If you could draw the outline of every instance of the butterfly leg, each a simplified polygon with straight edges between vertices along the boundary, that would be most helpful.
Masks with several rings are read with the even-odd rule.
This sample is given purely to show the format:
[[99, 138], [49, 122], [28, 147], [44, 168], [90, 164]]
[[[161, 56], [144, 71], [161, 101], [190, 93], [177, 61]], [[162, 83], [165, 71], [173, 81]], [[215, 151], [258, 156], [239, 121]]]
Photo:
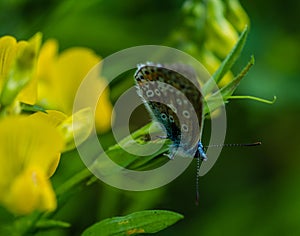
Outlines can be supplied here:
[[169, 154], [165, 153], [163, 155], [168, 157], [170, 160], [174, 160], [174, 158], [175, 154], [167, 153]]
[[157, 138], [162, 139], [167, 139], [169, 137], [165, 136], [158, 135], [157, 137], [156, 135]]

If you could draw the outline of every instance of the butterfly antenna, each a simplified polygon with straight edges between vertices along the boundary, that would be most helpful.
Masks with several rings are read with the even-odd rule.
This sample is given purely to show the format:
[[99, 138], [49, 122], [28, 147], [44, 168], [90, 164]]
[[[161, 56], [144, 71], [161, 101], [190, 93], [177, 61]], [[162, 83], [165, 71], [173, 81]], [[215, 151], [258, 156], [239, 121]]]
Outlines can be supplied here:
[[198, 157], [197, 160], [196, 175], [196, 199], [195, 203], [198, 207], [199, 203], [199, 185], [200, 171], [200, 167], [202, 162], [202, 158], [200, 157]]
[[208, 147], [235, 147], [250, 146], [258, 146], [262, 144], [259, 140], [258, 142], [250, 143], [233, 144], [215, 144], [207, 146], [206, 145], [206, 149]]
[[[200, 171], [200, 167], [203, 160], [201, 157], [197, 157], [196, 177], [196, 199], [195, 203], [198, 207], [199, 203], [199, 185]], [[258, 146], [262, 144], [259, 140], [258, 142], [251, 143], [233, 144], [217, 144], [206, 146], [205, 149], [209, 147], [234, 147], [251, 146]]]

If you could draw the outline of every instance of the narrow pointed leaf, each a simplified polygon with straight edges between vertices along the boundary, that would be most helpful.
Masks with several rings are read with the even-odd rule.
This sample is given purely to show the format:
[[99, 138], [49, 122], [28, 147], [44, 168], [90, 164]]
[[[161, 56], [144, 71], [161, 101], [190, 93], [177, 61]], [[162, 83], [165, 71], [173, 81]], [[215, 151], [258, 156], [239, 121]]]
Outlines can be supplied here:
[[223, 61], [218, 69], [212, 76], [210, 80], [208, 80], [206, 84], [202, 87], [203, 94], [209, 94], [214, 89], [214, 85], [218, 83], [223, 77], [231, 68], [240, 55], [243, 48], [245, 44], [247, 38], [248, 32], [249, 31], [247, 25], [244, 30], [241, 34], [236, 44], [232, 50]]
[[[103, 155], [108, 156], [115, 162], [120, 166], [132, 169], [137, 169], [141, 167], [146, 170], [150, 164], [152, 167], [152, 160], [161, 154], [167, 151], [170, 143], [168, 140], [161, 139], [157, 138], [156, 140], [148, 140], [144, 138], [149, 136], [149, 127], [151, 126], [151, 122], [149, 124], [141, 128], [129, 136], [125, 138], [115, 145], [106, 150], [105, 153], [101, 153], [90, 166], [91, 170], [97, 171], [100, 166], [102, 170], [101, 174], [105, 175], [107, 174], [110, 175], [114, 173], [119, 171], [119, 168], [116, 169], [107, 162], [107, 158], [103, 158]], [[143, 150], [144, 153], [152, 153], [152, 150], [156, 150], [158, 151], [148, 156], [137, 156], [131, 153], [130, 154], [130, 149], [136, 149], [136, 146], [132, 144], [133, 140], [141, 145], [151, 143], [151, 147], [150, 145], [145, 146]], [[161, 158], [157, 161], [161, 164], [165, 162], [166, 158]], [[106, 174], [104, 171], [105, 168], [109, 171]], [[122, 147], [126, 147], [127, 151], [122, 148]], [[147, 150], [147, 148], [152, 148], [151, 150]], [[103, 167], [107, 166], [107, 168]]]
[[21, 108], [23, 112], [27, 112], [32, 113], [40, 111], [39, 112], [47, 113], [45, 109], [42, 107], [38, 105], [32, 105], [24, 103], [19, 104], [21, 105]]
[[208, 98], [204, 107], [204, 114], [206, 114], [210, 113], [219, 107], [223, 105], [234, 92], [238, 86], [241, 80], [242, 80], [254, 63], [254, 57], [252, 56], [250, 60], [243, 70], [230, 82], [219, 90], [210, 96]]
[[225, 86], [220, 89], [220, 92], [224, 100], [227, 100], [228, 97], [232, 95], [238, 86], [240, 82], [244, 77], [250, 69], [254, 64], [254, 57], [252, 56], [250, 60], [246, 66], [244, 68], [239, 74], [239, 75], [235, 77], [232, 81]]
[[43, 220], [38, 221], [36, 225], [37, 228], [44, 229], [48, 229], [52, 228], [50, 229], [57, 228], [67, 228], [71, 226], [71, 224], [67, 222], [55, 220], [41, 219]]

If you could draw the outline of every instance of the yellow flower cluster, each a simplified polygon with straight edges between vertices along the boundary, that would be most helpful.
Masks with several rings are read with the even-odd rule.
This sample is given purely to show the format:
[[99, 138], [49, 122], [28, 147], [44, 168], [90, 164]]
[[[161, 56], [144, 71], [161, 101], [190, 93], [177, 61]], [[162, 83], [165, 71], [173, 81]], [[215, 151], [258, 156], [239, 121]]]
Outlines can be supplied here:
[[[48, 40], [41, 48], [41, 34], [37, 33], [30, 40], [17, 42], [14, 37], [6, 36], [0, 38], [0, 204], [13, 213], [19, 215], [29, 214], [34, 211], [50, 211], [56, 209], [56, 197], [49, 179], [56, 169], [58, 165], [61, 153], [74, 148], [73, 132], [79, 133], [79, 139], [82, 143], [88, 136], [93, 126], [94, 119], [90, 110], [86, 108], [72, 115], [72, 106], [76, 91], [82, 80], [89, 70], [100, 61], [100, 58], [87, 48], [71, 48], [58, 55], [58, 46], [55, 40]], [[110, 91], [106, 90], [99, 100], [95, 117], [95, 123], [98, 131], [103, 132], [110, 128], [110, 123], [112, 108], [108, 96]], [[46, 110], [43, 112], [36, 112], [32, 114], [25, 114], [22, 109], [22, 104], [33, 105], [37, 104]], [[106, 87], [106, 82], [102, 78], [101, 83]]]

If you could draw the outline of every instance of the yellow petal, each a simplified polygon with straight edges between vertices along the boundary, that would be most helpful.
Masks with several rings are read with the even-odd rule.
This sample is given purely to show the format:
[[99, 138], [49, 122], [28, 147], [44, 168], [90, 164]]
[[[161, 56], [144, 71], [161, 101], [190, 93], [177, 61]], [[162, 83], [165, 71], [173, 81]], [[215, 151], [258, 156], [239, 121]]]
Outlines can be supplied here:
[[27, 59], [31, 64], [32, 62], [31, 69], [32, 67], [31, 77], [30, 81], [28, 83], [20, 93], [16, 99], [25, 103], [33, 105], [36, 102], [37, 98], [37, 77], [35, 76], [36, 70], [36, 65], [41, 42], [41, 37], [42, 37], [41, 33], [37, 33], [27, 42], [29, 42], [29, 46], [28, 53], [27, 57], [32, 57]]
[[111, 126], [111, 121], [113, 118], [112, 105], [109, 100], [109, 98], [108, 87], [102, 94], [99, 99], [97, 105], [95, 113], [95, 124], [97, 132], [101, 132], [100, 133], [107, 131]]
[[[41, 120], [43, 120], [50, 123], [48, 124], [55, 127], [56, 127], [62, 123], [63, 121], [67, 119], [67, 116], [63, 113], [59, 111], [51, 110], [46, 110], [47, 113], [41, 112], [37, 112], [31, 115], [31, 119]], [[61, 154], [59, 153], [50, 164], [49, 170], [47, 172], [47, 176], [49, 177], [53, 175], [59, 163]], [[66, 142], [64, 139], [64, 143], [67, 143]], [[62, 133], [62, 137], [64, 136]], [[64, 144], [64, 145], [65, 147], [66, 145]]]
[[46, 174], [48, 178], [49, 177], [50, 178], [55, 172], [59, 164], [60, 159], [61, 155], [61, 153], [58, 153], [51, 163], [50, 162], [49, 168]]
[[[37, 112], [31, 115], [32, 119], [41, 119], [46, 121], [50, 124], [55, 126], [62, 136], [65, 144], [63, 150], [63, 151], [67, 151], [73, 149], [80, 144], [86, 140], [90, 134], [93, 127], [93, 118], [92, 113], [90, 108], [85, 108], [68, 117], [63, 113], [58, 111], [52, 110], [47, 110], [47, 113]], [[76, 137], [76, 144], [75, 146], [74, 139], [74, 134]]]
[[59, 77], [64, 78], [64, 79], [56, 82], [60, 85], [61, 91], [61, 95], [64, 95], [63, 100], [65, 101], [63, 109], [68, 115], [72, 114], [73, 104], [74, 99], [78, 88], [81, 82], [85, 77], [92, 67], [96, 65], [101, 59], [91, 50], [84, 48], [71, 48], [64, 51], [59, 57], [57, 65], [56, 76], [59, 80]]
[[[53, 41], [48, 41], [43, 45], [38, 65], [39, 89], [39, 104], [40, 104], [48, 109], [52, 109], [59, 110], [69, 115], [72, 114], [74, 100], [78, 87], [89, 71], [100, 61], [100, 57], [95, 54], [91, 49], [76, 47], [64, 51], [59, 55], [57, 55], [57, 42], [52, 40]], [[95, 122], [97, 131], [102, 132], [106, 131], [111, 127], [112, 106], [109, 100], [109, 90], [107, 88], [99, 99], [96, 111], [96, 120]], [[99, 77], [99, 82], [96, 86], [105, 88], [107, 84], [104, 79]]]
[[44, 172], [38, 167], [33, 166], [25, 170], [17, 176], [6, 193], [3, 201], [6, 207], [12, 212], [16, 214], [21, 215], [28, 214], [36, 210], [45, 211], [53, 211], [56, 207], [56, 200], [55, 195], [50, 182], [48, 178]]
[[67, 119], [67, 115], [66, 115], [62, 112], [54, 110], [46, 110], [47, 113], [41, 112], [37, 112], [31, 115], [30, 117], [33, 119], [41, 120], [41, 119], [47, 122], [53, 126], [56, 127], [60, 124], [66, 119]]
[[14, 117], [9, 117], [0, 121], [0, 200], [2, 195], [14, 179], [17, 176], [25, 169], [33, 165], [41, 169], [45, 173], [49, 174], [54, 171], [52, 170], [54, 163], [57, 162], [58, 155], [61, 151], [63, 147], [63, 140], [61, 135], [58, 130], [47, 121], [40, 119], [34, 119], [30, 116], [26, 117], [22, 116], [18, 116]]
[[[32, 119], [44, 120], [55, 126], [62, 136], [64, 141], [64, 145], [63, 152], [73, 149], [80, 144], [86, 140], [90, 134], [93, 127], [93, 116], [90, 108], [85, 108], [68, 117], [63, 113], [58, 111], [52, 110], [47, 110], [47, 113], [37, 112], [31, 115]], [[74, 134], [76, 137], [76, 144], [75, 146], [74, 139]]]
[[16, 52], [16, 47], [17, 43], [15, 38], [10, 36], [5, 36], [0, 38], [0, 92], [5, 79], [15, 58]]
[[48, 83], [48, 85], [53, 83], [52, 78], [53, 71], [57, 57], [58, 49], [58, 45], [57, 41], [53, 39], [49, 39], [43, 44], [41, 48], [40, 53], [37, 64], [37, 72], [36, 76], [39, 78], [39, 82], [45, 83], [47, 85]]
[[[93, 116], [92, 112], [90, 108], [86, 108], [81, 110], [80, 110], [62, 122], [58, 127], [58, 128], [61, 132], [63, 135], [66, 145], [64, 149], [64, 151], [70, 150], [75, 148], [77, 144], [78, 145], [79, 145], [85, 141], [88, 137], [89, 136], [94, 125], [93, 122]], [[73, 139], [76, 139], [76, 143], [75, 145], [75, 140]]]
[[[34, 81], [34, 75], [35, 67], [39, 49], [41, 38], [41, 34], [36, 34], [32, 39], [27, 42], [25, 41], [21, 41], [17, 44], [15, 60], [9, 70], [7, 77], [3, 86], [1, 95], [0, 99], [2, 105], [7, 106], [11, 105], [15, 100], [18, 95], [20, 101], [31, 104], [35, 103], [36, 97], [36, 91], [37, 87], [36, 85], [36, 81]], [[27, 89], [26, 86], [30, 86]]]
[[[39, 78], [39, 98], [40, 104], [45, 105], [49, 109], [54, 109], [59, 110], [69, 115], [73, 114], [72, 113], [73, 101], [78, 88], [81, 82], [92, 67], [98, 63], [100, 59], [93, 51], [86, 48], [77, 48], [66, 49], [57, 57], [54, 63], [53, 62], [54, 59], [49, 56], [48, 59], [52, 65], [52, 72], [51, 77], [44, 80], [45, 76]], [[54, 44], [47, 46], [49, 51], [49, 55], [55, 56], [53, 54]], [[40, 77], [44, 74], [41, 62], [38, 69]], [[53, 50], [51, 55], [50, 50]]]

